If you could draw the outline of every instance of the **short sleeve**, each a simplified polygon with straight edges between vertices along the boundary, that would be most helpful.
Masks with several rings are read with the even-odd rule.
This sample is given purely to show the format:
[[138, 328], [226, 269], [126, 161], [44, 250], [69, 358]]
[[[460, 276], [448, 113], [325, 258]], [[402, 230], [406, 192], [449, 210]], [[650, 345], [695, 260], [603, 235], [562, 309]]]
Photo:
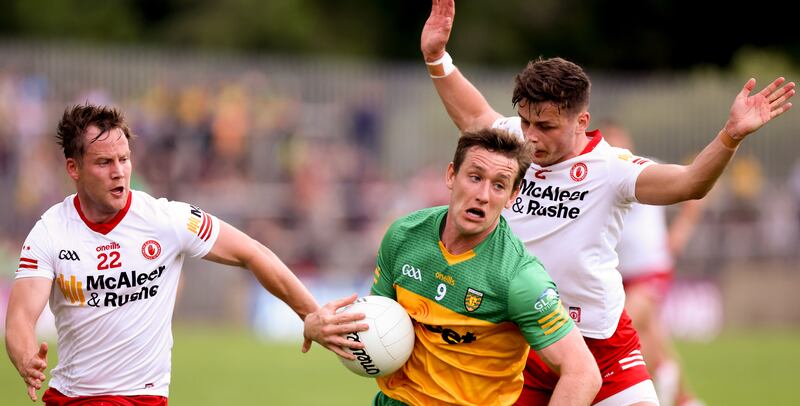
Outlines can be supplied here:
[[168, 202], [168, 211], [171, 223], [175, 231], [182, 250], [192, 257], [201, 257], [206, 255], [211, 249], [216, 241], [220, 231], [220, 222], [217, 218], [195, 206], [190, 205], [186, 203], [174, 201]]
[[54, 263], [52, 255], [52, 242], [44, 224], [40, 219], [34, 226], [27, 237], [21, 250], [18, 267], [15, 273], [15, 278], [40, 277], [51, 279], [55, 278]]
[[609, 173], [616, 175], [616, 182], [620, 197], [624, 202], [638, 202], [635, 195], [636, 187], [636, 181], [643, 170], [647, 167], [656, 163], [652, 160], [634, 155], [627, 149], [616, 148], [615, 158], [611, 159], [611, 167]]
[[521, 140], [524, 140], [524, 135], [521, 128], [521, 121], [520, 117], [501, 117], [492, 123], [492, 128], [504, 130], [516, 136]]
[[574, 324], [562, 304], [555, 284], [546, 273], [540, 262], [531, 262], [510, 281], [508, 307], [510, 319], [518, 325], [523, 335], [534, 350], [540, 350], [558, 341], [573, 329]]
[[389, 242], [393, 228], [390, 228], [385, 235], [378, 252], [373, 282], [371, 290], [371, 294], [392, 298], [396, 300], [396, 293], [394, 285], [394, 279], [392, 272], [391, 264], [386, 260], [392, 257], [389, 255]]

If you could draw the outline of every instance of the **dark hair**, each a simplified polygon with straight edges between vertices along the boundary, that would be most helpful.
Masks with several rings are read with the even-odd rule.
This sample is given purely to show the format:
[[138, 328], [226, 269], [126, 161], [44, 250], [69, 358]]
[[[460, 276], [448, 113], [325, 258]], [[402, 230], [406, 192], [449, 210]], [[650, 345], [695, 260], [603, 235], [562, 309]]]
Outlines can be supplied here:
[[94, 125], [100, 129], [100, 133], [93, 139], [87, 141], [91, 144], [112, 129], [119, 128], [128, 140], [132, 139], [132, 135], [124, 118], [120, 111], [112, 107], [88, 104], [78, 105], [66, 109], [57, 127], [57, 142], [62, 147], [65, 157], [77, 159], [82, 157], [86, 150], [86, 141], [84, 135], [89, 126]]
[[580, 66], [561, 58], [540, 59], [529, 62], [525, 69], [516, 76], [512, 100], [513, 105], [517, 106], [522, 101], [532, 104], [537, 104], [545, 102], [553, 102], [559, 109], [570, 113], [574, 113], [581, 109], [588, 108], [591, 85], [589, 78]]
[[485, 149], [491, 152], [499, 153], [507, 157], [515, 159], [518, 164], [518, 170], [513, 185], [515, 190], [520, 184], [531, 163], [531, 158], [532, 154], [530, 144], [527, 142], [504, 130], [491, 128], [486, 128], [476, 131], [464, 132], [459, 139], [456, 151], [454, 155], [453, 162], [455, 172], [458, 172], [465, 158], [468, 151], [473, 147], [477, 147]]

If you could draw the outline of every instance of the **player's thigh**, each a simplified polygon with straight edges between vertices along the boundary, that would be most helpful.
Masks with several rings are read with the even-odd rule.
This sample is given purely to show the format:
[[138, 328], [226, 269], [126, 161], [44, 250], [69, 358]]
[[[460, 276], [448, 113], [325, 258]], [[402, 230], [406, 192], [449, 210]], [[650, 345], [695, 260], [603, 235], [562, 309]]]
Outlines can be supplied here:
[[625, 389], [594, 404], [594, 406], [619, 406], [623, 405], [628, 406], [659, 406], [658, 398], [652, 380], [648, 379]]

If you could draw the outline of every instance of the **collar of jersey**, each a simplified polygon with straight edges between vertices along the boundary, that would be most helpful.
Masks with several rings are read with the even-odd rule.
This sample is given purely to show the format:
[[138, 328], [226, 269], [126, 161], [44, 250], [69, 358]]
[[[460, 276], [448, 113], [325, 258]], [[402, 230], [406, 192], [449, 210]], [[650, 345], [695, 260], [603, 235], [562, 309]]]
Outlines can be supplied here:
[[587, 130], [586, 135], [590, 138], [589, 142], [579, 155], [583, 155], [588, 153], [592, 151], [600, 142], [603, 138], [601, 133], [599, 129], [598, 130], [588, 131]]
[[82, 210], [77, 193], [73, 199], [74, 205], [80, 217], [89, 229], [104, 235], [107, 234], [115, 228], [121, 221], [127, 213], [130, 207], [132, 199], [132, 190], [129, 190], [128, 198], [126, 204], [112, 219], [105, 223], [94, 223], [87, 219]]

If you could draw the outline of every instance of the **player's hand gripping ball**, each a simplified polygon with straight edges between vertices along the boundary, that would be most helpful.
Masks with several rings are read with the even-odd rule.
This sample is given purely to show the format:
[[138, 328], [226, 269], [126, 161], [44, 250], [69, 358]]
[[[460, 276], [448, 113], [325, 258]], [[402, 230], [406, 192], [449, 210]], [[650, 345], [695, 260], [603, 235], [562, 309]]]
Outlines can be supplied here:
[[352, 361], [339, 357], [340, 361], [353, 372], [364, 377], [377, 377], [390, 374], [400, 369], [410, 356], [413, 349], [415, 337], [411, 319], [403, 307], [392, 299], [380, 296], [367, 296], [358, 298], [354, 303], [336, 310], [338, 312], [353, 312], [365, 314], [365, 319], [361, 321], [370, 327], [367, 331], [349, 333], [344, 336], [349, 340], [358, 341], [365, 345], [365, 349], [355, 350], [345, 348], [345, 350], [355, 355], [356, 359]]

